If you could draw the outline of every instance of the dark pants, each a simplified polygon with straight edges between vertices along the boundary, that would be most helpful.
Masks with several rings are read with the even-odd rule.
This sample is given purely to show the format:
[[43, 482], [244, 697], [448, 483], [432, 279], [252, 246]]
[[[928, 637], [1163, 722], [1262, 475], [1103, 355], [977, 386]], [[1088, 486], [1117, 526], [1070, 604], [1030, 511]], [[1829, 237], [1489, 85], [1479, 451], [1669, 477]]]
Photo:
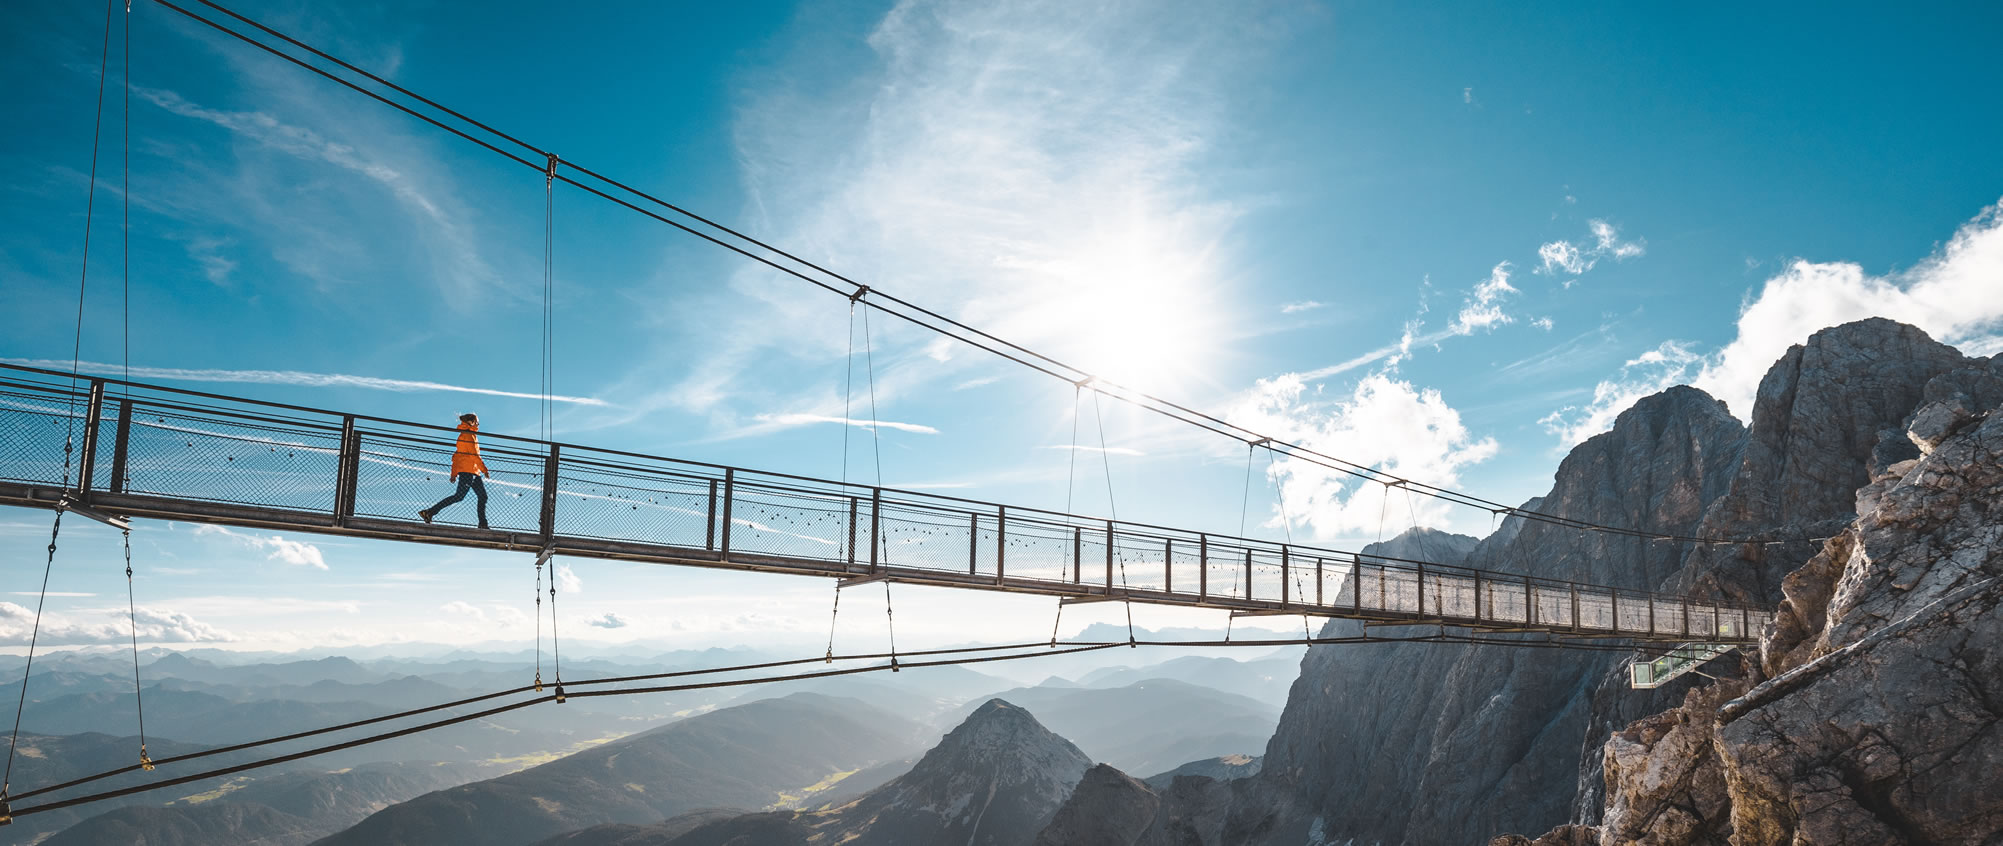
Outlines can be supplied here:
[[487, 525], [486, 509], [488, 496], [485, 490], [483, 480], [479, 474], [471, 472], [463, 472], [457, 475], [457, 489], [453, 494], [441, 500], [428, 510], [435, 515], [447, 507], [463, 500], [470, 490], [476, 493], [479, 523], [483, 528]]

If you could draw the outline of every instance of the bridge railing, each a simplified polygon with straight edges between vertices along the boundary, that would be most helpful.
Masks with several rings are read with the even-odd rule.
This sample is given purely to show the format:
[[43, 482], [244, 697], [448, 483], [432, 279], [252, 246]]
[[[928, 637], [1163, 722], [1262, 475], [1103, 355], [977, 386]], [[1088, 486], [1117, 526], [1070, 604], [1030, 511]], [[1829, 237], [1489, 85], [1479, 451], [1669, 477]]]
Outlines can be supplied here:
[[[671, 551], [674, 558], [725, 563], [762, 560], [806, 562], [837, 573], [920, 571], [967, 583], [1080, 596], [1128, 596], [1147, 601], [1576, 633], [1588, 635], [1741, 641], [1751, 638], [1757, 609], [1550, 579], [1230, 536], [495, 434], [482, 433], [482, 454], [490, 469], [488, 517], [491, 535], [557, 547], [575, 539]], [[457, 433], [451, 428], [104, 379], [71, 380], [58, 372], [0, 364], [0, 485], [67, 490], [80, 501], [203, 503], [270, 510], [307, 529], [350, 530], [367, 523], [416, 525], [417, 513], [453, 489], [447, 473]], [[471, 497], [439, 520], [467, 527], [476, 517]]]

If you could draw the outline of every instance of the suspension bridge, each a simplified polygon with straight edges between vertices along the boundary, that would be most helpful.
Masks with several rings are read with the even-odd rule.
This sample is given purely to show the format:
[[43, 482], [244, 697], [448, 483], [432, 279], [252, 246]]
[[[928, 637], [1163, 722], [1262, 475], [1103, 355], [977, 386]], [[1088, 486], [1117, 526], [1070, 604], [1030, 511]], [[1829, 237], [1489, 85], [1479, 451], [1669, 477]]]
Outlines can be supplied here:
[[[1630, 670], [1636, 687], [1655, 687], [1754, 639], [1766, 610], [1684, 596], [1161, 526], [558, 442], [553, 418], [555, 184], [570, 186], [848, 299], [851, 308], [882, 313], [1113, 400], [1353, 478], [1517, 519], [1610, 536], [1682, 543], [1776, 543], [1774, 539], [1689, 537], [1517, 508], [1331, 456], [1120, 385], [864, 284], [530, 144], [208, 0], [194, 1], [249, 28], [239, 29], [166, 0], [156, 4], [539, 172], [546, 184], [541, 436], [483, 435], [483, 455], [493, 475], [485, 525], [425, 521], [418, 514], [446, 488], [457, 431], [447, 427], [0, 363], [0, 505], [77, 514], [123, 529], [142, 518], [533, 554], [537, 569], [557, 555], [833, 578], [840, 587], [894, 583], [1053, 596], [1061, 603], [1121, 602], [1225, 610], [1236, 616], [1292, 615], [1365, 621], [1362, 637], [1155, 643], [1128, 642], [1042, 642], [905, 652], [906, 667], [1008, 660], [1134, 645], [1184, 646], [1431, 641], [1659, 652]], [[208, 779], [576, 696], [616, 696], [900, 669], [893, 635], [890, 653], [823, 657], [603, 679], [563, 680], [559, 661], [551, 692], [542, 684], [540, 632], [534, 684], [343, 724], [152, 760], [140, 708], [138, 763], [13, 793], [14, 741], [0, 780], [0, 825], [22, 816]], [[115, 786], [104, 782], [171, 764], [338, 735], [347, 739], [209, 770]], [[890, 662], [742, 678], [807, 663], [848, 664], [888, 658]], [[1371, 636], [1378, 626], [1439, 627], [1439, 635]], [[107, 5], [98, 106], [110, 52], [114, 2]], [[96, 183], [97, 141], [94, 133], [84, 256]], [[80, 281], [75, 361], [82, 343], [84, 274]], [[20, 696], [24, 706], [34, 653], [32, 636]], [[53, 529], [42, 589], [57, 553]], [[134, 623], [134, 695], [141, 695]]]
[[102, 519], [147, 518], [485, 549], [837, 578], [850, 585], [874, 581], [1055, 596], [1065, 603], [1119, 601], [1226, 610], [1242, 615], [1297, 615], [1638, 641], [1750, 643], [1765, 612], [1745, 606], [1512, 573], [1268, 541], [496, 434], [484, 434], [483, 454], [493, 474], [488, 528], [420, 520], [416, 514], [444, 490], [456, 432], [450, 428], [108, 379], [75, 380], [59, 372], [6, 364], [0, 371], [0, 504], [73, 511]]

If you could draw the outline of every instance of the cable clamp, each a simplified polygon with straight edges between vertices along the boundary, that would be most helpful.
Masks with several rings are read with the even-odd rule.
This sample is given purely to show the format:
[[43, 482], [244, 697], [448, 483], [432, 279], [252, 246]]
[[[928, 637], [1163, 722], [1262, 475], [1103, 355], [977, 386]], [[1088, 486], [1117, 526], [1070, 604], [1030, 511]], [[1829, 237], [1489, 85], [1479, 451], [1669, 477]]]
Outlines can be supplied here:
[[1083, 378], [1075, 381], [1074, 385], [1080, 389], [1088, 388], [1098, 377], [1088, 374]]
[[559, 165], [561, 160], [559, 156], [552, 152], [546, 152], [547, 162], [545, 171], [546, 181], [546, 189], [552, 186]]
[[537, 692], [541, 692], [544, 688], [542, 680], [538, 671], [535, 676], [533, 684], [533, 689]]
[[155, 770], [155, 764], [148, 753], [146, 747], [142, 744], [140, 752], [139, 762], [142, 770], [150, 772]]
[[859, 301], [869, 293], [871, 289], [866, 285], [858, 285], [856, 290], [847, 298], [853, 303]]
[[563, 689], [562, 685], [559, 683], [554, 686], [554, 701], [560, 704], [567, 702], [567, 697]]
[[1264, 445], [1269, 445], [1274, 442], [1270, 436], [1263, 436], [1255, 440], [1248, 441], [1248, 448], [1255, 448]]
[[13, 820], [13, 813], [5, 790], [0, 788], [0, 826], [11, 824]]

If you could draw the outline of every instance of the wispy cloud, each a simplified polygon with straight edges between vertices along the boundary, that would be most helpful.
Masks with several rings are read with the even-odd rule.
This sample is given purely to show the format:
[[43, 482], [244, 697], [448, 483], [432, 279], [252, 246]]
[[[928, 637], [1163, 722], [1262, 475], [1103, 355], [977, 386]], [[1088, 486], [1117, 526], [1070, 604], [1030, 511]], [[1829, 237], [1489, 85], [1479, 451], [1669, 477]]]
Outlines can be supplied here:
[[129, 642], [136, 635], [138, 640], [159, 643], [229, 642], [237, 639], [231, 633], [195, 619], [187, 614], [141, 605], [128, 614], [123, 610], [103, 613], [104, 622], [88, 622], [73, 620], [61, 615], [42, 614], [39, 633], [35, 635], [35, 615], [32, 610], [16, 603], [0, 601], [0, 646], [25, 646], [31, 637], [42, 646], [79, 645]]
[[[400, 392], [451, 392], [521, 399], [542, 399], [542, 395], [538, 394], [454, 385], [427, 381], [292, 371], [200, 369], [133, 367], [129, 371], [132, 379], [216, 383], [248, 383], [319, 387], [354, 388]], [[81, 372], [110, 376], [122, 376], [128, 371], [121, 365], [96, 362], [80, 362], [77, 367]], [[71, 363], [52, 360], [0, 358], [0, 361], [27, 366], [67, 370]], [[550, 398], [556, 402], [592, 406], [607, 406], [606, 402], [597, 398], [556, 395]]]
[[[1299, 30], [1273, 18], [1295, 12], [1191, 4], [1177, 7], [970, 0], [912, 0], [893, 6], [867, 36], [872, 62], [858, 84], [825, 76], [824, 38], [799, 38], [751, 91], [732, 128], [758, 229], [889, 291], [927, 291], [926, 306], [1115, 379], [1137, 362], [1156, 372], [1201, 360], [1236, 306], [1229, 283], [1227, 234], [1246, 209], [1205, 164], [1220, 142], [1236, 134], [1234, 87], [1270, 52], [1259, 48]], [[710, 415], [718, 428], [732, 428], [745, 416], [734, 409], [753, 403], [826, 410], [818, 378], [743, 378], [780, 349], [804, 362], [838, 361], [845, 353], [842, 304], [763, 269], [747, 266], [731, 280], [729, 317], [689, 328], [702, 353], [684, 378], [664, 388], [651, 361], [627, 379], [637, 407], [652, 401]], [[878, 324], [875, 351], [882, 408], [933, 380], [963, 381], [962, 368], [989, 362], [961, 345], [893, 324]]]
[[1051, 450], [1070, 450], [1083, 452], [1102, 453], [1115, 455], [1136, 456], [1143, 456], [1147, 454], [1137, 449], [1122, 447], [1104, 447], [1081, 445], [1047, 445], [1040, 448]]
[[208, 524], [196, 527], [195, 535], [215, 535], [225, 537], [245, 547], [267, 552], [267, 559], [294, 565], [310, 567], [324, 571], [328, 568], [321, 550], [313, 544], [288, 540], [277, 534], [266, 535], [229, 529], [218, 525]]
[[613, 612], [607, 612], [601, 616], [589, 619], [585, 622], [590, 626], [607, 629], [614, 629], [626, 627], [629, 623], [626, 619]]
[[[392, 164], [373, 150], [330, 138], [311, 128], [288, 122], [270, 111], [236, 111], [204, 107], [173, 91], [134, 86], [133, 92], [143, 101], [175, 115], [212, 124], [257, 145], [306, 162], [332, 166], [365, 179], [387, 191], [423, 228], [425, 238], [418, 239], [440, 251], [433, 265], [440, 277], [453, 281], [456, 292], [467, 295], [483, 289], [496, 289], [500, 281], [479, 252], [464, 209], [449, 206], [426, 181], [439, 177], [428, 172], [420, 179], [408, 168]], [[204, 269], [211, 272], [221, 265], [212, 263]]]
[[1597, 383], [1591, 400], [1585, 406], [1567, 406], [1552, 412], [1539, 421], [1547, 431], [1558, 436], [1561, 446], [1570, 447], [1610, 428], [1616, 417], [1638, 400], [1685, 381], [1702, 359], [1688, 343], [1671, 340], [1625, 363], [1616, 377]]
[[1325, 303], [1310, 300], [1283, 304], [1280, 309], [1283, 314], [1293, 314], [1326, 307]]
[[[1622, 261], [1645, 254], [1645, 242], [1640, 239], [1622, 241], [1614, 224], [1595, 218], [1587, 223], [1593, 240], [1576, 243], [1570, 240], [1558, 240], [1541, 245], [1538, 251], [1541, 264], [1536, 272], [1544, 275], [1577, 277], [1589, 271], [1603, 259]], [[1567, 279], [1563, 284], [1569, 288], [1577, 279]]]
[[840, 424], [862, 428], [880, 428], [922, 434], [938, 434], [939, 430], [928, 425], [891, 421], [859, 419], [802, 413], [783, 414], [761, 414], [754, 418], [760, 422], [780, 427], [787, 427], [820, 424]]
[[[73, 592], [51, 591], [45, 594], [46, 596], [55, 597], [93, 597], [97, 595], [96, 593], [84, 592]], [[10, 595], [23, 596], [37, 596], [44, 595], [33, 591], [12, 591]]]
[[1509, 262], [1503, 261], [1494, 266], [1488, 278], [1475, 286], [1468, 296], [1462, 308], [1450, 325], [1449, 332], [1458, 335], [1468, 335], [1477, 330], [1489, 329], [1512, 322], [1513, 318], [1504, 312], [1501, 302], [1504, 297], [1518, 291], [1509, 284]]

